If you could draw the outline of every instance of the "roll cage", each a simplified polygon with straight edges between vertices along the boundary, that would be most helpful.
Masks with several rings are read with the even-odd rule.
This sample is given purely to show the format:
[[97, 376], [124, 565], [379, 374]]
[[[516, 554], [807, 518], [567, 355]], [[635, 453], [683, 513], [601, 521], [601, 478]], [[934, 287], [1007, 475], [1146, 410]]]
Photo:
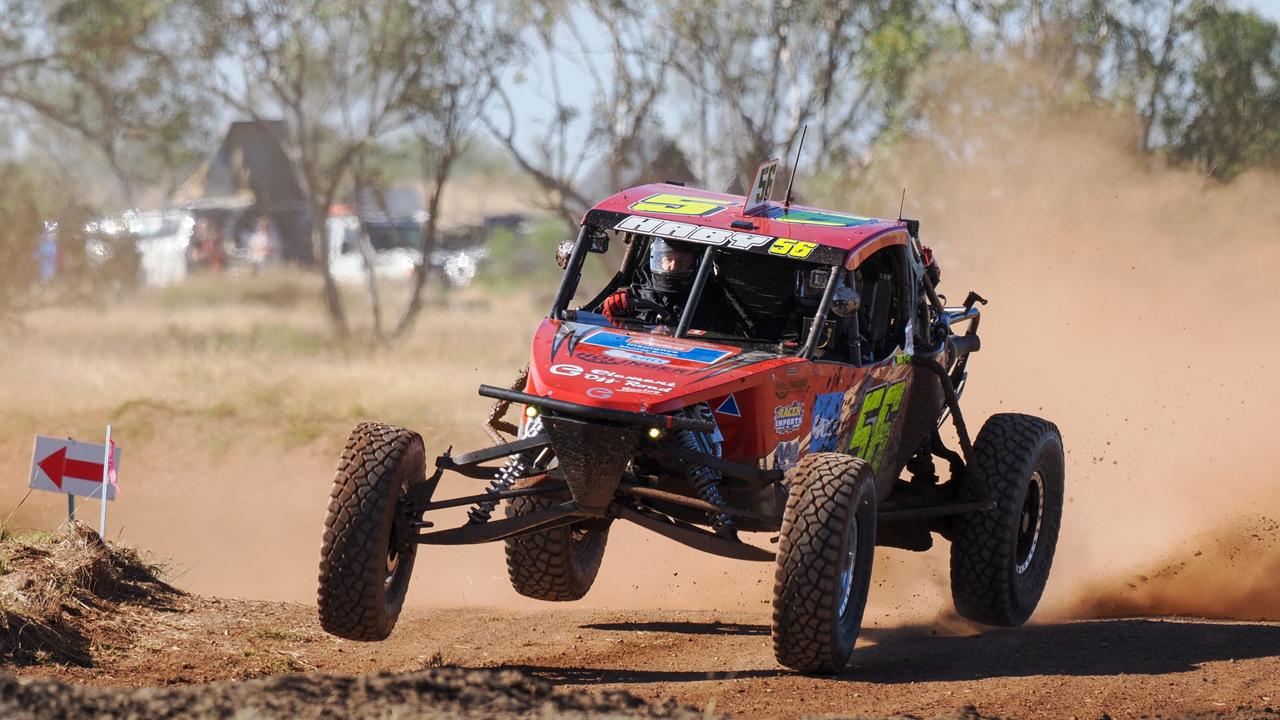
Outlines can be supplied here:
[[[812, 278], [820, 278], [820, 283], [810, 283], [809, 290], [821, 292], [813, 309], [800, 308], [803, 329], [796, 341], [707, 332], [699, 332], [699, 339], [714, 340], [808, 359], [829, 360], [833, 357], [815, 357], [827, 340], [837, 336], [849, 345], [843, 361], [858, 366], [881, 359], [885, 355], [883, 339], [898, 340], [888, 346], [910, 343], [905, 331], [915, 313], [915, 284], [911, 279], [906, 246], [889, 245], [870, 255], [851, 258], [857, 265], [853, 267], [823, 260], [804, 263], [814, 268], [807, 274], [797, 269], [795, 275], [797, 290]], [[607, 228], [584, 220], [569, 255], [559, 288], [548, 315], [551, 319], [601, 321], [598, 316], [568, 308], [576, 293], [587, 253], [607, 253], [610, 239]], [[861, 302], [861, 282], [856, 271], [864, 266], [875, 266], [877, 276], [865, 284], [872, 289], [873, 312], [867, 314], [871, 333], [865, 342], [860, 339], [859, 312], [842, 323], [852, 327], [838, 328], [828, 320], [837, 290], [847, 286]], [[740, 253], [748, 257], [761, 257], [726, 247], [705, 245], [702, 251], [686, 303], [671, 335], [680, 339], [689, 335], [712, 271], [717, 253]], [[584, 304], [582, 308], [598, 308], [611, 293], [631, 282], [643, 260], [643, 253], [653, 236], [637, 233], [625, 233], [628, 249], [619, 269], [601, 291]], [[799, 263], [785, 258], [768, 258], [766, 262]]]

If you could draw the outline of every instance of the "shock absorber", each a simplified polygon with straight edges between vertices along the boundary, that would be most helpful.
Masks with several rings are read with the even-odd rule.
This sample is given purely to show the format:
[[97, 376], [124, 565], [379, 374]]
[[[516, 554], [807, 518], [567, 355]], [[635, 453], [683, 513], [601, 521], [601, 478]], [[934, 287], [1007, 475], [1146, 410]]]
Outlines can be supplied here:
[[[490, 482], [485, 492], [492, 495], [500, 493], [510, 489], [516, 480], [538, 464], [547, 449], [535, 451], [531, 450], [512, 456], [503, 467]], [[484, 523], [489, 521], [499, 501], [498, 499], [481, 501], [468, 510], [469, 523]], [[522, 438], [535, 436], [542, 431], [542, 417], [535, 417], [526, 422], [520, 436]]]
[[[701, 465], [689, 464], [686, 468], [686, 476], [701, 499], [718, 507], [724, 507], [725, 503], [720, 490], [720, 475], [718, 471]], [[712, 433], [701, 433], [689, 430], [682, 430], [675, 433], [675, 440], [684, 448], [691, 451], [719, 457], [721, 452], [722, 437], [718, 428]], [[709, 513], [712, 526], [718, 536], [736, 539], [736, 528], [733, 518], [724, 512]], [[708, 405], [703, 403], [684, 409], [683, 414], [693, 419], [714, 422], [714, 417]]]

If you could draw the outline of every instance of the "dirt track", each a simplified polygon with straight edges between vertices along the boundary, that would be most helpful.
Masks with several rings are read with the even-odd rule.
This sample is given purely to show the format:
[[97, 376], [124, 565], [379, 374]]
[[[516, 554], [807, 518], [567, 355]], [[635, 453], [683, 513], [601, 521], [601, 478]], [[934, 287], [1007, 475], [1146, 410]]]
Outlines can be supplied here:
[[323, 634], [311, 608], [298, 604], [188, 598], [139, 621], [131, 649], [96, 648], [94, 667], [18, 667], [19, 674], [111, 686], [170, 685], [316, 671], [348, 674], [415, 671], [445, 665], [467, 668], [512, 668], [565, 688], [625, 689], [647, 700], [675, 699], [708, 711], [748, 717], [909, 713], [926, 717], [946, 715], [972, 704], [984, 715], [1024, 717], [1131, 717], [1203, 712], [1280, 718], [1280, 624], [1215, 622], [1186, 619], [1151, 619], [1074, 622], [959, 637], [925, 627], [868, 631], [850, 669], [839, 678], [808, 678], [783, 671], [773, 663], [764, 613], [554, 610], [534, 613], [479, 609], [410, 610], [391, 639], [378, 645], [343, 642]]

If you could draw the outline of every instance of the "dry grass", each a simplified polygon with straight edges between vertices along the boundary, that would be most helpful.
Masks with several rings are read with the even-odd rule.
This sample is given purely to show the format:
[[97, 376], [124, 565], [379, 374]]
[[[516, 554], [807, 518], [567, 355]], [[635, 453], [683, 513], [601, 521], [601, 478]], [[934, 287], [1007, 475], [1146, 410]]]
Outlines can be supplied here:
[[[547, 300], [522, 291], [498, 303], [478, 290], [458, 293], [427, 306], [411, 336], [383, 348], [371, 345], [367, 308], [358, 294], [349, 295], [347, 306], [355, 325], [352, 339], [337, 342], [320, 308], [318, 281], [308, 273], [284, 272], [266, 277], [204, 278], [180, 287], [146, 292], [113, 305], [46, 308], [29, 316], [25, 334], [6, 338], [0, 360], [0, 403], [9, 429], [53, 433], [78, 431], [77, 418], [91, 419], [94, 432], [108, 416], [118, 421], [149, 409], [168, 413], [239, 419], [254, 424], [279, 425], [285, 445], [304, 444], [315, 438], [324, 423], [342, 419], [376, 418], [418, 426], [476, 425], [478, 382], [504, 382], [526, 361], [529, 339]], [[390, 287], [386, 304], [397, 309], [402, 298]]]
[[104, 543], [94, 531], [79, 523], [68, 525], [55, 534], [34, 539], [20, 535], [0, 539], [0, 554], [4, 559], [4, 573], [0, 577], [0, 659], [20, 664], [61, 663], [89, 665], [94, 650], [106, 651], [129, 642], [135, 629], [131, 624], [134, 612], [143, 607], [171, 608], [182, 594], [159, 579], [161, 568], [149, 562], [132, 549]]

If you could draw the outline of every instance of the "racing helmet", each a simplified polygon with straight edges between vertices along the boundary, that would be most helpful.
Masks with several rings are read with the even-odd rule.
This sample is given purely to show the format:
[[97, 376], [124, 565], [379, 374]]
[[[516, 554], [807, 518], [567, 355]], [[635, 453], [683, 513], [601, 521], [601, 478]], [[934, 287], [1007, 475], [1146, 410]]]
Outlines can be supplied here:
[[656, 237], [650, 245], [649, 269], [652, 276], [654, 290], [665, 293], [680, 293], [686, 291], [691, 285], [694, 274], [695, 253], [685, 244], [672, 242]]

